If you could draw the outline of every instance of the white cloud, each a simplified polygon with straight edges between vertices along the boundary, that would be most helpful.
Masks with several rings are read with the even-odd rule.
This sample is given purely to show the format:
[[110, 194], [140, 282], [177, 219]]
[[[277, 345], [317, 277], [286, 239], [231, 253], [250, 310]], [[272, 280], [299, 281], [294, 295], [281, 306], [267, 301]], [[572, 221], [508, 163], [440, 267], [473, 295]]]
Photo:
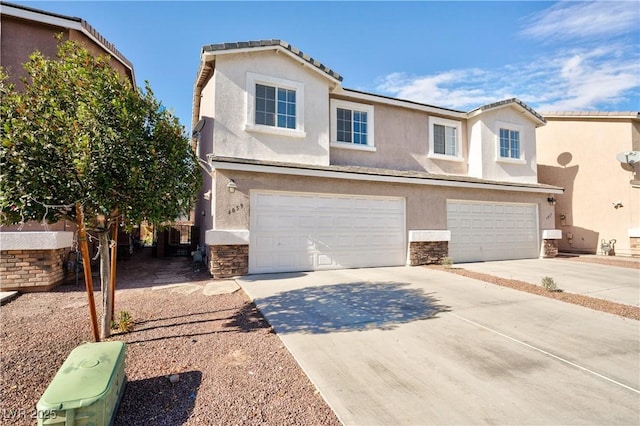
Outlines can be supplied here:
[[638, 23], [640, 16], [640, 10], [637, 1], [596, 1], [594, 2], [559, 2], [547, 9], [526, 18], [525, 28], [521, 31], [522, 35], [536, 39], [558, 40], [581, 39], [589, 39], [622, 35], [638, 31]]
[[398, 98], [445, 107], [454, 108], [486, 102], [491, 102], [496, 95], [486, 92], [485, 84], [490, 78], [490, 73], [475, 68], [462, 70], [453, 70], [437, 74], [424, 76], [410, 76], [404, 73], [392, 73], [382, 78], [376, 89], [384, 93], [389, 93]]
[[376, 88], [380, 92], [396, 97], [453, 109], [468, 110], [492, 102], [513, 97], [517, 97], [538, 110], [596, 110], [607, 104], [607, 109], [626, 98], [631, 90], [640, 89], [640, 65], [637, 57], [625, 55], [624, 46], [613, 45], [606, 48], [588, 48], [560, 51], [548, 56], [533, 58], [529, 63], [511, 64], [495, 70], [465, 69], [450, 70], [440, 73], [421, 76], [411, 76], [401, 73], [394, 73], [382, 78]]

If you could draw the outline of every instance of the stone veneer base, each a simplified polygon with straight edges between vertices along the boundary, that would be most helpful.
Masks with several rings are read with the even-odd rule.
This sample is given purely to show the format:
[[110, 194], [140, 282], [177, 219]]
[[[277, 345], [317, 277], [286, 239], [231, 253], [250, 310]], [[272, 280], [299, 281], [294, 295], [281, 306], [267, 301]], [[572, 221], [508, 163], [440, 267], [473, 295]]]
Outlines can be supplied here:
[[249, 245], [209, 245], [209, 271], [214, 278], [226, 278], [236, 276], [248, 275], [248, 265]]
[[541, 256], [543, 258], [555, 258], [558, 254], [558, 239], [543, 239], [543, 246]]
[[423, 241], [419, 242], [409, 242], [409, 266], [416, 266], [432, 264], [441, 264], [443, 259], [448, 256], [448, 241]]

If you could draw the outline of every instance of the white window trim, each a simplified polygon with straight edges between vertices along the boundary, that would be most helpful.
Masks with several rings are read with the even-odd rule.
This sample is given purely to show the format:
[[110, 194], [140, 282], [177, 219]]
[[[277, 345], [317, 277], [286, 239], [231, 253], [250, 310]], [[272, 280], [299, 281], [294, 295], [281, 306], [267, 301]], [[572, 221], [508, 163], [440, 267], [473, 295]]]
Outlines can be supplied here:
[[[462, 125], [461, 121], [447, 119], [433, 116], [429, 116], [428, 124], [429, 146], [428, 158], [450, 161], [460, 162], [464, 161], [462, 154]], [[434, 135], [433, 126], [435, 125], [439, 125], [456, 128], [456, 156], [450, 155], [435, 153], [434, 148]]]
[[[512, 123], [496, 121], [495, 137], [496, 145], [495, 151], [496, 155], [496, 162], [506, 163], [511, 164], [526, 164], [526, 160], [524, 146], [524, 126]], [[520, 157], [518, 158], [502, 157], [500, 154], [500, 129], [505, 129], [518, 131], [520, 136]]]
[[[331, 139], [330, 146], [337, 148], [372, 152], [376, 152], [374, 133], [374, 106], [372, 105], [358, 103], [336, 99], [330, 99], [331, 123]], [[353, 110], [367, 113], [367, 145], [358, 144], [346, 142], [341, 142], [337, 141], [337, 109], [339, 108]]]
[[[306, 137], [306, 133], [304, 129], [304, 83], [284, 79], [250, 72], [247, 72], [246, 94], [246, 103], [247, 117], [245, 125], [245, 131], [263, 133], [300, 138]], [[286, 89], [295, 90], [296, 94], [296, 128], [292, 129], [263, 125], [259, 124], [255, 124], [255, 96], [256, 84], [261, 84]]]

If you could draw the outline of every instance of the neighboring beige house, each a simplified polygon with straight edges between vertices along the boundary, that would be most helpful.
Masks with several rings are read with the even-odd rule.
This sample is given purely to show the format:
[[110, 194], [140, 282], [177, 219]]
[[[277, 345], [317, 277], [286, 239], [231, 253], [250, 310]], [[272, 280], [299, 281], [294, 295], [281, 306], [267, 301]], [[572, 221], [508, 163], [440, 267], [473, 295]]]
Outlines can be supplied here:
[[547, 200], [563, 192], [561, 186], [540, 184], [537, 176], [536, 129], [546, 123], [543, 117], [518, 99], [510, 99], [464, 112], [343, 88], [341, 75], [280, 39], [203, 46], [194, 90], [193, 123], [199, 158], [211, 177], [205, 179], [203, 195], [196, 209], [196, 221], [202, 231], [201, 241], [206, 242], [210, 272], [216, 277], [241, 274], [435, 263], [447, 255], [457, 262], [523, 258], [551, 255], [560, 231], [555, 230], [554, 206]]
[[555, 227], [562, 230], [562, 239], [558, 241], [560, 251], [583, 253], [603, 253], [603, 245], [615, 240], [615, 255], [640, 255], [640, 112], [551, 112], [543, 114], [548, 125], [537, 129], [538, 157], [538, 178], [540, 182], [565, 187], [565, 193], [557, 196]]
[[[48, 57], [55, 57], [57, 50], [56, 34], [62, 34], [64, 41], [68, 39], [82, 43], [89, 51], [96, 55], [110, 55], [111, 64], [123, 78], [129, 79], [135, 87], [135, 78], [133, 66], [117, 49], [86, 22], [79, 18], [60, 15], [10, 3], [0, 2], [0, 63], [9, 74], [10, 80], [19, 90], [24, 87], [20, 79], [26, 75], [22, 64], [28, 61], [30, 54], [38, 50]], [[29, 222], [22, 225], [0, 227], [0, 290], [41, 291], [55, 286], [63, 282], [65, 257], [73, 243], [75, 226], [67, 221], [62, 221], [56, 224], [44, 226], [36, 222]]]

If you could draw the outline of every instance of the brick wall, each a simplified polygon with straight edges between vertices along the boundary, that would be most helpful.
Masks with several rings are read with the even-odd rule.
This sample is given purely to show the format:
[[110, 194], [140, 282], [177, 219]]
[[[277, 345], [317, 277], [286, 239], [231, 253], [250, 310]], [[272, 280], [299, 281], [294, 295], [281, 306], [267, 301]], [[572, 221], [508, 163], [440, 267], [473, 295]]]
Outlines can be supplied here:
[[249, 245], [211, 245], [209, 248], [209, 271], [214, 278], [221, 278], [244, 275], [248, 275], [248, 267]]
[[65, 249], [57, 249], [55, 250], [4, 250], [0, 252], [0, 290], [7, 291], [46, 291], [57, 285], [62, 283], [64, 279], [64, 257]]
[[409, 242], [409, 262], [410, 266], [415, 266], [431, 264], [441, 264], [444, 257], [448, 256], [448, 241], [431, 241], [427, 242]]

